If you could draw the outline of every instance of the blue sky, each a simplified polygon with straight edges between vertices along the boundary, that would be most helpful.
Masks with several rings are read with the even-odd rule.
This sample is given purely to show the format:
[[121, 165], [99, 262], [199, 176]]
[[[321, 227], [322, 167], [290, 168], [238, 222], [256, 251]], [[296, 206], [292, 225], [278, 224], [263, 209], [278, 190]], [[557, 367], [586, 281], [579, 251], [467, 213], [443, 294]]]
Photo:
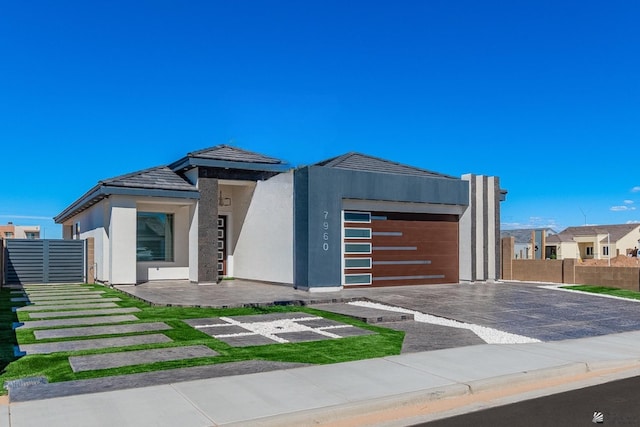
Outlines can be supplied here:
[[350, 151], [357, 151], [452, 175], [471, 173], [499, 176], [509, 194], [502, 206], [503, 227], [551, 226], [559, 230], [571, 225], [639, 222], [640, 188], [640, 3], [633, 1], [354, 1], [108, 1], [5, 1], [0, 10], [0, 134], [2, 164], [0, 187], [0, 223], [42, 224], [47, 238], [60, 237], [60, 228], [51, 219], [101, 179], [172, 162], [188, 152], [224, 143], [284, 159], [294, 165], [309, 164]]

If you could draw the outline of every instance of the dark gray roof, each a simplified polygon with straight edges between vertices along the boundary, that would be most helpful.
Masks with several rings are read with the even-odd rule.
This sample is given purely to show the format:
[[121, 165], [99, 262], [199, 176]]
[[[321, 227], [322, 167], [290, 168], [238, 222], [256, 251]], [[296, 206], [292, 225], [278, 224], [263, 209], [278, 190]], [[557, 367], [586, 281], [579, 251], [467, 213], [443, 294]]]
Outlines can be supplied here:
[[157, 189], [184, 191], [197, 191], [197, 188], [166, 166], [160, 166], [139, 171], [99, 181], [99, 184], [104, 185], [120, 187], [136, 188]]
[[333, 168], [371, 172], [419, 176], [441, 177], [455, 179], [459, 178], [442, 174], [391, 161], [355, 152], [351, 152], [315, 164], [315, 165]]
[[217, 146], [208, 148], [188, 153], [187, 157], [207, 159], [231, 161], [236, 162], [261, 163], [272, 164], [280, 164], [284, 163], [282, 160], [257, 153], [241, 149], [227, 145], [219, 145]]
[[282, 160], [227, 145], [219, 145], [214, 147], [188, 153], [186, 156], [169, 165], [169, 168], [175, 171], [185, 171], [197, 167], [245, 170], [279, 173], [285, 171], [290, 168], [288, 164]]
[[166, 166], [159, 166], [103, 180], [74, 202], [53, 219], [56, 223], [60, 223], [74, 215], [87, 209], [108, 196], [116, 194], [125, 195], [135, 195], [178, 198], [199, 199], [199, 193], [197, 188], [178, 175]]
[[524, 228], [526, 229], [521, 229], [501, 230], [501, 238], [508, 237], [514, 237], [515, 243], [530, 243], [531, 239], [531, 232], [541, 231], [545, 232], [548, 236], [549, 233], [555, 233], [555, 230], [548, 228]]
[[[611, 242], [615, 242], [626, 236], [640, 226], [640, 224], [616, 224], [612, 225], [584, 226], [569, 227], [556, 235], [553, 235], [560, 241], [572, 241], [574, 237], [581, 237], [609, 234], [609, 239]], [[601, 239], [601, 242], [607, 242], [607, 237]], [[639, 232], [637, 238], [640, 238], [640, 234]], [[556, 241], [555, 239], [546, 241]]]

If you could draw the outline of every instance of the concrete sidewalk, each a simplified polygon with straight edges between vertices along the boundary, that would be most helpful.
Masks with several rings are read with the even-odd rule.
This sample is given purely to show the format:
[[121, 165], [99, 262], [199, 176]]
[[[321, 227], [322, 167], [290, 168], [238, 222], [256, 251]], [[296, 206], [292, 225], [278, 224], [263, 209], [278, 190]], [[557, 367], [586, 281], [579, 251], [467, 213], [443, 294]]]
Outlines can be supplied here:
[[[407, 425], [408, 419], [402, 419], [402, 408], [419, 407], [424, 410], [440, 402], [451, 402], [488, 392], [497, 397], [502, 389], [525, 390], [527, 384], [544, 381], [561, 382], [590, 375], [600, 382], [606, 381], [606, 377], [597, 377], [613, 370], [625, 370], [627, 375], [640, 375], [640, 331], [619, 334], [544, 343], [501, 345], [479, 345], [338, 364], [306, 367], [261, 373], [192, 381], [166, 385], [23, 402], [0, 405], [0, 427], [49, 426], [145, 426], [286, 425], [323, 425], [350, 418], [353, 425]], [[395, 419], [375, 415], [396, 411]], [[419, 414], [407, 410], [414, 417]]]

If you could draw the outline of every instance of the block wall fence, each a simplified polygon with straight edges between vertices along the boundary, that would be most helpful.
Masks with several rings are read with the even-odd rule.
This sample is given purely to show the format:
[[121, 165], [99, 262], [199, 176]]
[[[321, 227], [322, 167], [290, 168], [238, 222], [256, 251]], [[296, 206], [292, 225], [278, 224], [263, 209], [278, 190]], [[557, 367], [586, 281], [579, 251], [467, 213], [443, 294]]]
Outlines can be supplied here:
[[532, 260], [514, 259], [514, 237], [506, 237], [501, 240], [501, 279], [505, 281], [544, 282], [563, 284], [574, 284], [612, 287], [636, 291], [640, 291], [640, 268], [634, 267], [582, 266], [577, 259], [549, 260]]

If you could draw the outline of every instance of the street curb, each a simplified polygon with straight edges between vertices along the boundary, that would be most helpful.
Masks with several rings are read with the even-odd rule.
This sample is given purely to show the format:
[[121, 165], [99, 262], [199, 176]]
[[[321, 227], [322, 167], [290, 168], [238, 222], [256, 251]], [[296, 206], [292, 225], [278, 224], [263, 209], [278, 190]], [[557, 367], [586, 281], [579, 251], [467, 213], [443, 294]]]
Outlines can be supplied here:
[[460, 397], [470, 394], [470, 389], [466, 384], [456, 383], [449, 385], [411, 392], [347, 403], [332, 406], [294, 412], [262, 418], [230, 423], [220, 424], [224, 426], [233, 427], [246, 426], [249, 422], [252, 426], [271, 427], [280, 427], [284, 425], [307, 426], [315, 426], [339, 421], [346, 418], [394, 409], [419, 405], [425, 406], [432, 402], [444, 399]]
[[[609, 373], [613, 370], [630, 369], [640, 369], [640, 360], [615, 360], [614, 361], [586, 362], [577, 362], [546, 368], [509, 374], [497, 377], [431, 388], [418, 391], [387, 396], [374, 399], [346, 403], [334, 406], [294, 412], [262, 418], [222, 424], [226, 427], [240, 427], [248, 424], [263, 427], [273, 427], [285, 425], [308, 426], [316, 426], [333, 423], [364, 416], [369, 416], [375, 418], [375, 414], [391, 410], [396, 411], [406, 408], [419, 407], [428, 410], [430, 404], [447, 399], [452, 399], [484, 393], [498, 391], [505, 388], [531, 385], [537, 382], [553, 379], [569, 378], [585, 374], [597, 374], [601, 371], [603, 375]], [[396, 421], [380, 421], [380, 425], [396, 425]]]
[[587, 363], [579, 362], [574, 362], [563, 365], [540, 369], [532, 371], [525, 371], [489, 378], [467, 382], [472, 394], [503, 388], [508, 386], [519, 385], [525, 385], [545, 379], [572, 376], [589, 372]]

